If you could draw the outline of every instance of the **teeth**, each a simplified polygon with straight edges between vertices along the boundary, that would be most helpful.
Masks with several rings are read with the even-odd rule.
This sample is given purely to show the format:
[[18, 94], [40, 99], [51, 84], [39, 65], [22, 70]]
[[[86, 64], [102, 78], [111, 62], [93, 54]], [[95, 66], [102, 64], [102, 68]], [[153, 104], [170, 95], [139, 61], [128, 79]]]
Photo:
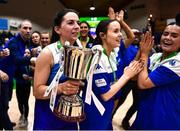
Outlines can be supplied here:
[[167, 41], [164, 41], [164, 44], [171, 44]]

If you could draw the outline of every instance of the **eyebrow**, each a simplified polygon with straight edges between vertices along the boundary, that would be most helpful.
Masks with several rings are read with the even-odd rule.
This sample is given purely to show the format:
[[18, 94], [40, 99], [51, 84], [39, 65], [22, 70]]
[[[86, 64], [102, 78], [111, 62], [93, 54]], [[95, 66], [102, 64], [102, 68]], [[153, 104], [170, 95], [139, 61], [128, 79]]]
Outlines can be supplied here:
[[28, 28], [31, 29], [33, 28], [31, 27], [23, 26], [25, 27], [21, 27], [26, 29]]

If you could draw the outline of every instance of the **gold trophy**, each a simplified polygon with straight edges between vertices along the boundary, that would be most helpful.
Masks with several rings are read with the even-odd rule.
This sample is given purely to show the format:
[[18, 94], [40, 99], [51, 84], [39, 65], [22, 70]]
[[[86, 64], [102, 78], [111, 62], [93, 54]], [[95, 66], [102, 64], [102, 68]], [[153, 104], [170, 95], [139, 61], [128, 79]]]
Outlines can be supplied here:
[[[90, 65], [95, 53], [97, 53], [98, 50], [95, 51], [91, 49], [65, 45], [64, 48], [64, 73], [69, 79], [78, 80], [85, 80], [87, 76], [88, 71], [90, 67]], [[84, 104], [81, 98], [77, 95], [63, 95], [59, 98], [57, 106], [55, 106], [54, 111], [55, 115], [60, 118], [66, 121], [71, 122], [79, 122], [84, 120], [85, 118], [84, 108]]]

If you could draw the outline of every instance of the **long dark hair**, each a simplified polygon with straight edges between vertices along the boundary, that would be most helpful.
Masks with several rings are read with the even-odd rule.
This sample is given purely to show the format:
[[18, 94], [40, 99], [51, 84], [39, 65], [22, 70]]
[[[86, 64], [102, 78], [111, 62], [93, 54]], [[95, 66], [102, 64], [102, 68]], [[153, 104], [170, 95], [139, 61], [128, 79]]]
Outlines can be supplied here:
[[51, 43], [53, 43], [59, 40], [59, 34], [56, 33], [54, 29], [55, 26], [59, 26], [61, 24], [64, 19], [64, 17], [67, 13], [72, 12], [76, 13], [78, 16], [79, 14], [76, 10], [72, 9], [65, 9], [67, 8], [64, 9], [56, 14], [56, 15], [54, 19], [52, 31], [51, 39]]
[[32, 42], [32, 35], [35, 33], [37, 33], [40, 37], [41, 39], [41, 33], [40, 32], [35, 30], [35, 31], [34, 30], [31, 34], [31, 40], [30, 38], [31, 42], [31, 43], [35, 44]]

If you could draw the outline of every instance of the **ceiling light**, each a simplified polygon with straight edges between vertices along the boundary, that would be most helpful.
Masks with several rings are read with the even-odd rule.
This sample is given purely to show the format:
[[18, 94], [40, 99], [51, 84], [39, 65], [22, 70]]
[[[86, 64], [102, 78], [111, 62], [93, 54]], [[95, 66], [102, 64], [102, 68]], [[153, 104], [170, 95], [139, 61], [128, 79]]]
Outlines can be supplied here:
[[90, 8], [89, 9], [91, 10], [95, 10], [95, 8], [93, 4], [92, 4]]

